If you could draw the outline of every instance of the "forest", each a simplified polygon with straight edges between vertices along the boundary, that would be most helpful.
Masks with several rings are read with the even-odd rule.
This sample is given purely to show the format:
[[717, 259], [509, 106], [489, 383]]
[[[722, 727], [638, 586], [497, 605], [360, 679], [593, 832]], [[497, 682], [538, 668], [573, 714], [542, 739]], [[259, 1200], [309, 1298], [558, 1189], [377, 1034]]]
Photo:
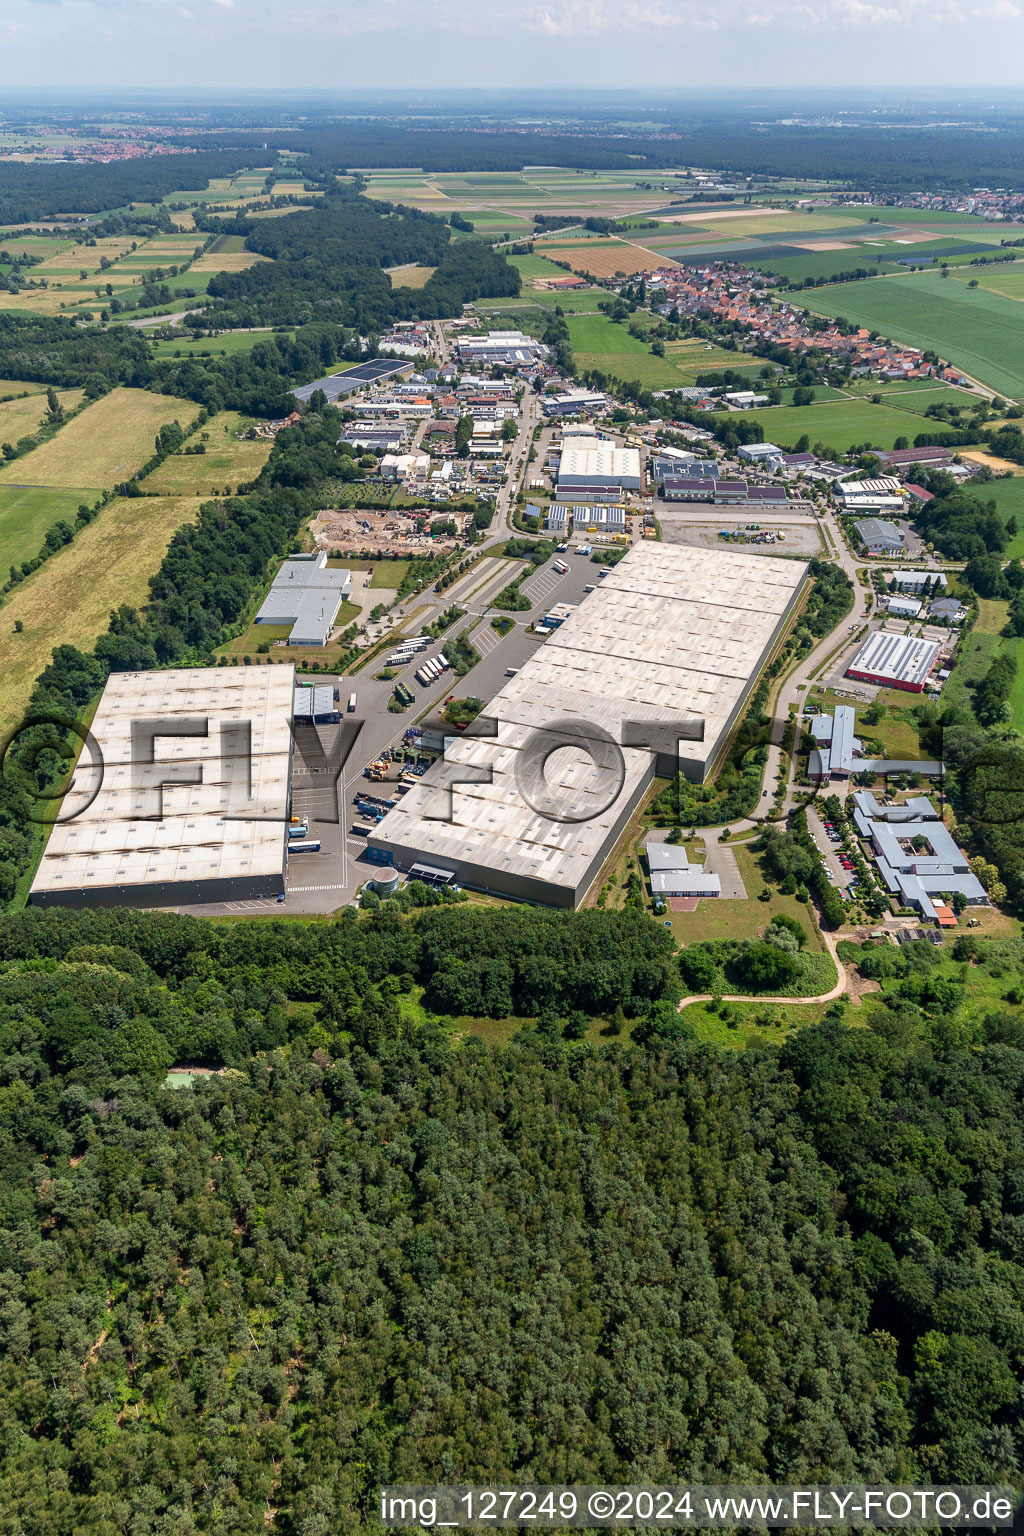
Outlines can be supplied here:
[[[248, 1536], [268, 1518], [280, 1536], [331, 1536], [372, 1526], [376, 1490], [384, 1480], [521, 1481], [1018, 1481], [1024, 1439], [1019, 1382], [1024, 1362], [1024, 1031], [1017, 1008], [964, 1025], [957, 990], [901, 981], [863, 1029], [846, 1027], [841, 1006], [778, 1046], [731, 1052], [698, 1043], [671, 1003], [674, 983], [661, 929], [639, 914], [401, 911], [381, 910], [312, 924], [215, 924], [161, 913], [45, 911], [0, 918], [0, 1140], [6, 1175], [0, 1190], [0, 1468], [2, 1536], [120, 1536], [123, 1530]], [[598, 1047], [573, 1040], [561, 1011], [585, 1000], [562, 993], [503, 1050], [461, 1035], [450, 1015], [407, 1008], [414, 991], [457, 963], [507, 964], [517, 1000], [532, 1007], [576, 952], [593, 1001], [628, 996], [636, 1034]], [[172, 1062], [231, 1065], [178, 1091], [162, 1085]], [[624, 951], [648, 957], [630, 976], [618, 972]]]
[[[224, 327], [289, 324], [316, 319], [352, 326], [363, 332], [380, 330], [396, 319], [450, 316], [462, 313], [462, 305], [484, 295], [515, 295], [520, 291], [520, 273], [483, 239], [451, 243], [451, 228], [439, 218], [404, 206], [394, 213], [388, 205], [369, 200], [350, 186], [332, 187], [314, 209], [271, 220], [238, 218], [227, 221], [211, 217], [199, 221], [203, 230], [243, 235], [248, 249], [274, 259], [236, 273], [220, 273], [210, 281], [209, 295], [215, 301], [204, 318]], [[394, 292], [384, 267], [411, 263], [437, 268], [422, 289]]]
[[24, 224], [66, 212], [96, 214], [134, 202], [158, 202], [181, 187], [205, 188], [210, 178], [229, 176], [251, 162], [252, 146], [179, 155], [174, 154], [107, 164], [53, 163], [24, 163], [6, 159], [0, 162], [0, 224]]

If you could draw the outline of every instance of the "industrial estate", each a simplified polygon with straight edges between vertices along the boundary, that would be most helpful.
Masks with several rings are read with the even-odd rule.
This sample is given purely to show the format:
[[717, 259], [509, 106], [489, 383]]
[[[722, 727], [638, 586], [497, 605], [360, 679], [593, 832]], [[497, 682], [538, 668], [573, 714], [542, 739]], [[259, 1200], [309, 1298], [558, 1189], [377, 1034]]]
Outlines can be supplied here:
[[[467, 17], [444, 5], [237, 7], [203, 9], [31, 6], [0, 25], [0, 76], [72, 51], [79, 95], [12, 89], [0, 104], [0, 1310], [1, 1536], [382, 1536], [393, 1527], [570, 1526], [597, 1520], [638, 1528], [806, 1529], [808, 1490], [877, 1489], [885, 1530], [907, 1530], [906, 1492], [968, 1501], [917, 1526], [1010, 1529], [1024, 1470], [1024, 94], [971, 83], [971, 59], [1020, 57], [1015, 5], [924, 15], [846, 6], [693, 17], [682, 6], [547, 5]], [[775, 76], [813, 61], [823, 81], [856, 72], [857, 89], [785, 90]], [[541, 78], [640, 78], [644, 89], [542, 88]], [[186, 49], [192, 82], [149, 95], [123, 61], [165, 86]], [[907, 75], [897, 90], [865, 81], [864, 62]], [[945, 77], [935, 61], [951, 35], [964, 45]], [[494, 88], [526, 61], [530, 90]], [[673, 1492], [664, 1519], [641, 1490]]]

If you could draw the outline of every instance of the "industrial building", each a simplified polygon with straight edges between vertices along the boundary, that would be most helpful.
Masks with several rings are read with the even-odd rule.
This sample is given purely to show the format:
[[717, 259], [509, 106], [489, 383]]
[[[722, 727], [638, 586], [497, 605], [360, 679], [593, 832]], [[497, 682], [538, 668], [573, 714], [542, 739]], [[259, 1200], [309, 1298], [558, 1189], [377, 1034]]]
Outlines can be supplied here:
[[288, 639], [290, 645], [323, 646], [327, 641], [339, 609], [351, 592], [351, 573], [347, 570], [328, 568], [326, 551], [315, 554], [294, 556], [284, 561], [256, 617], [255, 623], [259, 625], [292, 626]]
[[856, 531], [864, 547], [865, 553], [872, 556], [884, 556], [903, 555], [905, 552], [903, 535], [899, 528], [891, 522], [871, 517], [858, 521], [855, 525]]
[[781, 466], [784, 459], [784, 450], [770, 442], [762, 442], [742, 445], [738, 448], [738, 457], [742, 460], [753, 464], [771, 467], [777, 465]]
[[868, 636], [847, 669], [846, 675], [851, 678], [907, 691], [922, 692], [936, 664], [940, 651], [939, 642], [879, 631]]
[[845, 779], [855, 772], [881, 774], [914, 773], [937, 778], [943, 774], [943, 763], [933, 760], [897, 760], [865, 758], [862, 752], [862, 743], [855, 733], [855, 711], [851, 706], [841, 705], [832, 713], [824, 713], [811, 717], [807, 724], [813, 743], [809, 756], [808, 775], [814, 783]]
[[884, 582], [893, 584], [898, 592], [904, 593], [919, 594], [929, 590], [935, 598], [948, 590], [947, 576], [943, 573], [915, 570], [898, 570], [881, 574]]
[[183, 669], [113, 673], [108, 680], [90, 729], [103, 757], [101, 773], [87, 747], [76, 768], [31, 888], [30, 901], [38, 905], [159, 907], [275, 896], [284, 892], [291, 767], [294, 670], [292, 666]]
[[[872, 843], [878, 868], [890, 892], [898, 896], [901, 905], [913, 907], [942, 927], [956, 926], [956, 918], [944, 899], [960, 893], [973, 906], [988, 901], [983, 885], [971, 871], [967, 856], [962, 852], [926, 797], [918, 797], [902, 806], [883, 806], [868, 791], [855, 793], [853, 817], [859, 834]], [[914, 848], [913, 844], [923, 839], [927, 844], [927, 852]]]
[[635, 546], [502, 688], [468, 732], [450, 740], [444, 756], [369, 835], [371, 855], [407, 870], [420, 863], [447, 870], [463, 885], [561, 907], [578, 907], [656, 773], [705, 781], [721, 753], [800, 596], [807, 573], [804, 563], [714, 549], [645, 543]]
[[541, 397], [541, 406], [545, 415], [550, 418], [575, 415], [590, 412], [604, 411], [607, 407], [607, 396], [601, 393], [580, 389], [576, 389], [558, 395]]
[[607, 443], [594, 447], [563, 446], [560, 458], [558, 477], [560, 488], [563, 481], [575, 485], [614, 486], [624, 489], [639, 490], [641, 485], [641, 466], [639, 449], [617, 448]]
[[291, 395], [298, 401], [307, 403], [315, 391], [322, 391], [329, 401], [334, 401], [367, 386], [412, 371], [409, 360], [397, 360], [393, 358], [375, 358], [359, 364], [348, 370], [320, 378], [290, 391]]
[[690, 864], [684, 847], [648, 839], [645, 849], [653, 897], [716, 898], [721, 896], [721, 879], [719, 875], [706, 873], [701, 864]]
[[456, 347], [460, 361], [474, 367], [496, 365], [519, 367], [532, 365], [548, 356], [548, 348], [534, 338], [516, 330], [503, 331], [492, 331], [483, 336], [476, 335], [462, 338], [457, 342]]

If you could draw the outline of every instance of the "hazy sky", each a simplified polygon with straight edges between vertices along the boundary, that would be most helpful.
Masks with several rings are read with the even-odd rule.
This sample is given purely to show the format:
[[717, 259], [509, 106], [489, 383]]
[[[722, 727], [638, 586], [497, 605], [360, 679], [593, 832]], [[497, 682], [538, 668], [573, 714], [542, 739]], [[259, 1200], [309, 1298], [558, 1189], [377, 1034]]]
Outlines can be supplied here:
[[1024, 24], [1018, 0], [518, 0], [241, 0], [0, 0], [0, 86], [330, 87], [539, 86], [889, 85], [893, 86], [1023, 84]]

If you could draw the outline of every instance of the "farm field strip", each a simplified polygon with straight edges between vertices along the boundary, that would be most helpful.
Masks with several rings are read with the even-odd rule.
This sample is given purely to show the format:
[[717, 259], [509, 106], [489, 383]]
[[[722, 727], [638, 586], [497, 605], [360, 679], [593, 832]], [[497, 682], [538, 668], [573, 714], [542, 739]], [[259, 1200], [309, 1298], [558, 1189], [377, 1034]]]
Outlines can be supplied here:
[[1014, 399], [1024, 394], [1024, 305], [984, 289], [968, 290], [954, 278], [942, 279], [938, 273], [925, 272], [912, 275], [861, 280], [824, 289], [804, 290], [799, 302], [816, 314], [832, 317], [839, 315], [909, 345], [937, 351], [989, 387]]
[[[67, 643], [87, 651], [108, 625], [110, 611], [123, 603], [141, 606], [147, 598], [149, 578], [159, 566], [175, 529], [197, 517], [198, 498], [147, 497], [114, 500], [65, 548], [59, 551], [7, 598], [4, 607], [5, 624], [0, 628], [0, 730], [7, 730], [20, 719], [36, 678], [48, 663], [54, 646]], [[22, 634], [13, 632], [18, 619], [24, 626]]]
[[5, 486], [0, 488], [0, 570], [6, 574], [10, 566], [35, 557], [42, 546], [47, 531], [61, 519], [74, 523], [79, 505], [93, 505], [101, 493], [96, 488], [58, 488]]

